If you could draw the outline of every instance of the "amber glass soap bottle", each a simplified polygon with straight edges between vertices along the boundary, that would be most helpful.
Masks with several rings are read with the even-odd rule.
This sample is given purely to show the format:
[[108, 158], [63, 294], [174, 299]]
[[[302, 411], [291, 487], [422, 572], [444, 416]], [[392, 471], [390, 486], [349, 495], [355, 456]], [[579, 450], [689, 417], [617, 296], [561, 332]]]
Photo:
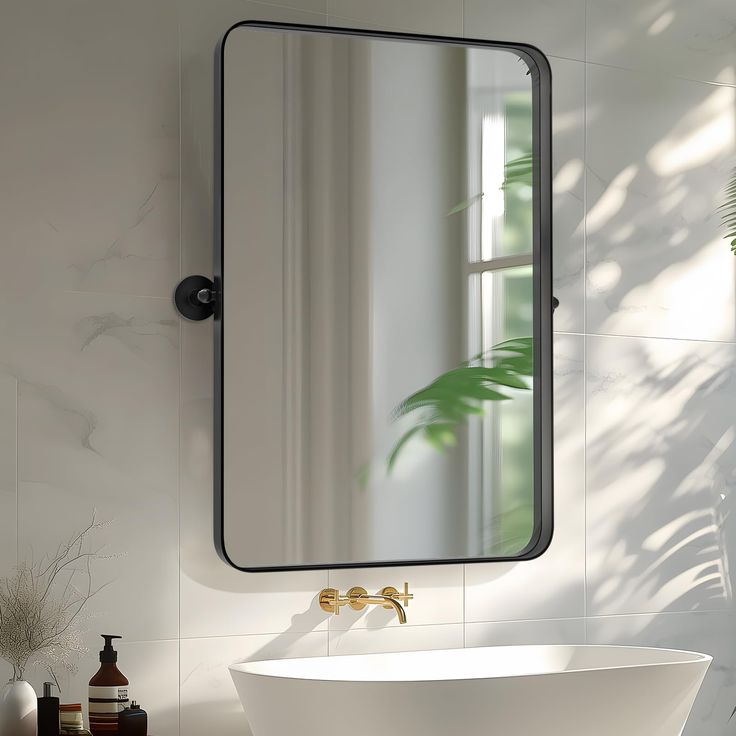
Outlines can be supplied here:
[[118, 733], [118, 714], [129, 705], [129, 681], [120, 671], [117, 666], [118, 655], [112, 645], [112, 641], [122, 637], [114, 635], [101, 635], [105, 640], [104, 648], [100, 653], [101, 666], [89, 683], [89, 712], [90, 730], [93, 736], [105, 736]]

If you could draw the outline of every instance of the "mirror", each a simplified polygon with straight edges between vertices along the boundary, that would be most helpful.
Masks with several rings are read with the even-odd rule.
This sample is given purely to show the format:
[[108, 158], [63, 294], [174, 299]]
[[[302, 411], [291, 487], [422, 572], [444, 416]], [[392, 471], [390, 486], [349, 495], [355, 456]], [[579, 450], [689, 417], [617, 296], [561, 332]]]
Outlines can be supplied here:
[[220, 299], [216, 316], [216, 538], [219, 552], [230, 564], [247, 571], [279, 569], [407, 564], [531, 558], [544, 552], [552, 533], [551, 430], [551, 276], [550, 71], [543, 54], [529, 46], [245, 22], [230, 30], [219, 48], [217, 197], [220, 212], [215, 283]]

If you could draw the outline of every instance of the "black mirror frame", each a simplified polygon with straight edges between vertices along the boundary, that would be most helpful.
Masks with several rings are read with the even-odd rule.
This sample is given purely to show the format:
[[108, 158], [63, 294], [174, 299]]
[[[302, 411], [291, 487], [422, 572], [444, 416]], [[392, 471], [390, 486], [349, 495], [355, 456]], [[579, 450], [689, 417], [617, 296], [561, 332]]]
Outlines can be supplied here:
[[[218, 297], [214, 305], [214, 540], [218, 556], [229, 565], [244, 572], [264, 572], [302, 570], [406, 566], [522, 561], [537, 558], [547, 550], [552, 540], [554, 525], [553, 502], [553, 378], [552, 366], [553, 346], [553, 312], [557, 302], [552, 293], [552, 80], [550, 65], [545, 54], [533, 45], [462, 38], [258, 21], [243, 21], [229, 28], [217, 46], [215, 62], [214, 221], [214, 291]], [[533, 121], [533, 289], [534, 389], [534, 527], [531, 541], [519, 555], [506, 557], [399, 560], [248, 568], [236, 564], [227, 554], [224, 535], [223, 385], [224, 355], [223, 321], [224, 317], [223, 156], [224, 49], [230, 33], [240, 27], [425, 42], [466, 47], [495, 48], [514, 52], [527, 63], [532, 79]]]

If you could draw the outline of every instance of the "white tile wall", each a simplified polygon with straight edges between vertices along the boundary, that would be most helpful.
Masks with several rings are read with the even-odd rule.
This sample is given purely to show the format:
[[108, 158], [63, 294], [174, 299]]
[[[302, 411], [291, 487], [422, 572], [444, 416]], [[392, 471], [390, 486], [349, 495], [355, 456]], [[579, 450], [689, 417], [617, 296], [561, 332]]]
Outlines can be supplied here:
[[[92, 507], [116, 522], [97, 534], [110, 558], [98, 563], [97, 578], [113, 582], [90, 607], [90, 650], [77, 675], [64, 681], [66, 699], [80, 699], [96, 661], [96, 630], [114, 628], [125, 635], [120, 659], [159, 736], [249, 733], [226, 668], [241, 659], [530, 642], [616, 642], [703, 649], [717, 657], [685, 736], [725, 736], [736, 697], [732, 564], [736, 535], [734, 508], [734, 261], [720, 237], [715, 209], [729, 168], [736, 160], [736, 14], [732, 0], [393, 0], [211, 0], [74, 0], [5, 0], [0, 28], [0, 224], [2, 234], [0, 308], [0, 571], [33, 548], [40, 553], [87, 518]], [[179, 276], [211, 269], [212, 195], [212, 66], [214, 45], [227, 26], [249, 18], [376, 28], [532, 42], [552, 57], [554, 113], [555, 293], [562, 301], [555, 318], [556, 533], [550, 550], [535, 562], [247, 576], [227, 568], [214, 553], [211, 536], [212, 410], [211, 325], [180, 323], [169, 300]], [[403, 627], [382, 609], [328, 619], [315, 602], [324, 585], [400, 586], [406, 578], [416, 594]]]
[[587, 338], [587, 512], [587, 576], [589, 612], [595, 614], [647, 613], [719, 609], [733, 606], [729, 545], [724, 530], [736, 485], [736, 447], [732, 420], [736, 414], [736, 345], [692, 341], [593, 337]]
[[462, 36], [463, 12], [463, 0], [434, 0], [430, 2], [423, 0], [372, 0], [368, 3], [363, 0], [327, 0], [327, 10], [331, 19], [340, 19], [333, 24], [351, 27], [350, 21], [358, 21], [365, 25], [379, 24], [383, 27], [415, 32], [449, 36]]
[[686, 81], [655, 74], [587, 65], [587, 273], [588, 279], [587, 328], [590, 333], [733, 341], [736, 336], [733, 259], [728, 248], [724, 248], [716, 211], [736, 150], [736, 88]]
[[668, 0], [664, 2], [641, 2], [637, 0], [588, 0], [588, 61], [644, 71], [653, 69], [668, 74], [696, 80], [732, 84], [736, 83], [736, 5], [722, 0]]
[[340, 655], [385, 652], [459, 648], [463, 648], [464, 628], [462, 623], [439, 625], [386, 626], [378, 628], [358, 628], [342, 631], [330, 631], [329, 646], [329, 655]]
[[17, 474], [16, 470], [17, 456], [16, 432], [17, 428], [17, 381], [14, 376], [0, 372], [0, 575], [8, 574], [16, 562], [17, 534]]
[[0, 62], [3, 99], [0, 216], [3, 226], [3, 272], [14, 274], [3, 294], [3, 302], [39, 289], [63, 289], [90, 292], [169, 297], [172, 273], [177, 269], [179, 257], [178, 208], [178, 37], [175, 0], [113, 2], [32, 0], [28, 2], [4, 2]]
[[585, 257], [584, 241], [585, 153], [585, 65], [580, 62], [551, 58], [553, 85], [553, 236], [554, 249], [553, 270], [553, 292], [560, 303], [554, 314], [555, 331], [581, 333], [585, 331], [585, 281], [584, 277]]
[[497, 621], [478, 623], [467, 623], [465, 634], [465, 646], [471, 647], [488, 646], [493, 646], [564, 644], [579, 644], [585, 641], [585, 622], [583, 618], [569, 619], [557, 618], [543, 620]]
[[[132, 639], [143, 640], [178, 637], [178, 542], [177, 513], [178, 412], [178, 365], [178, 327], [167, 299], [46, 291], [24, 300], [22, 309], [2, 318], [3, 348], [8, 350], [18, 382], [18, 523], [20, 552], [25, 557], [49, 553], [87, 522], [96, 507], [99, 517], [113, 523], [96, 535], [95, 543], [104, 544], [103, 553], [114, 556], [97, 564], [98, 579], [114, 583], [100, 593], [94, 604], [107, 615], [108, 627], [124, 631]], [[120, 589], [133, 588], [150, 602], [142, 609], [136, 596], [121, 599]]]
[[490, 2], [486, 0], [464, 0], [464, 35], [470, 38], [518, 41], [535, 45], [548, 55], [583, 61], [585, 57], [586, 29], [585, 24], [585, 0], [517, 0], [513, 2]]

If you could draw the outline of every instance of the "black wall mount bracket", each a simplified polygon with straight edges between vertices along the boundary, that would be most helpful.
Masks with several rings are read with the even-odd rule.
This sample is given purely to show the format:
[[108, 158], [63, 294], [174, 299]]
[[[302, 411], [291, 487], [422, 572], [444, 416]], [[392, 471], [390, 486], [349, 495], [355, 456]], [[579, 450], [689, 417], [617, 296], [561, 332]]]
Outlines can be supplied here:
[[212, 279], [201, 275], [193, 275], [185, 278], [179, 283], [175, 291], [174, 300], [177, 309], [182, 316], [193, 321], [200, 321], [206, 319], [214, 314], [215, 306], [217, 299], [217, 293]]

